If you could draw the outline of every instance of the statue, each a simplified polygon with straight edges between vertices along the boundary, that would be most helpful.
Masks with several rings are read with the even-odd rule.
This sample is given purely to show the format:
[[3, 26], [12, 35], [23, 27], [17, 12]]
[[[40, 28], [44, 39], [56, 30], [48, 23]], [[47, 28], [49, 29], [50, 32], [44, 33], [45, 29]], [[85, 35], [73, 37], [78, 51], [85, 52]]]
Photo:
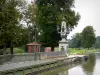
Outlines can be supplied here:
[[66, 31], [66, 22], [64, 21], [62, 21], [61, 29], [62, 30], [60, 31], [65, 33]]
[[65, 52], [64, 53], [67, 57], [68, 53], [68, 48], [67, 37], [67, 33], [66, 35], [67, 31], [66, 22], [63, 20], [61, 24], [61, 30], [60, 34], [62, 39], [59, 41], [59, 51]]
[[62, 45], [61, 50], [62, 51], [64, 51], [64, 47]]
[[62, 32], [66, 31], [65, 30], [64, 26], [62, 26]]

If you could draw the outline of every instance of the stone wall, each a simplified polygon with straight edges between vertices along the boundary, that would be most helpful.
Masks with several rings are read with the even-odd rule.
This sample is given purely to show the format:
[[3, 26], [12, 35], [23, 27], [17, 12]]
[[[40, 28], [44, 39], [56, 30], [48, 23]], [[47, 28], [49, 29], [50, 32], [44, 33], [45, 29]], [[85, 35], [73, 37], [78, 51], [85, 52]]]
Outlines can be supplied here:
[[64, 52], [59, 51], [55, 52], [42, 52], [28, 53], [17, 54], [11, 55], [4, 55], [6, 56], [1, 55], [0, 58], [0, 64], [2, 64], [6, 62], [22, 62], [29, 61], [42, 60], [51, 58], [60, 57], [66, 56], [66, 53]]

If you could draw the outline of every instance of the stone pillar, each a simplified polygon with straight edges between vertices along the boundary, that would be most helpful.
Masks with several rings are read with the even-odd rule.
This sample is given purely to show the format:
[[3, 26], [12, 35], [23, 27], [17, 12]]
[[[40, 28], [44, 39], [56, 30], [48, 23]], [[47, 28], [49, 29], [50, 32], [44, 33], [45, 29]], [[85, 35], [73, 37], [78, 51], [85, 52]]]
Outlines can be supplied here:
[[59, 41], [59, 51], [64, 51], [67, 56], [68, 48], [67, 38], [66, 40], [67, 36], [66, 32], [67, 34], [66, 22], [64, 21], [63, 20], [61, 24], [62, 24], [61, 26], [61, 30], [60, 34], [62, 39], [63, 40]]

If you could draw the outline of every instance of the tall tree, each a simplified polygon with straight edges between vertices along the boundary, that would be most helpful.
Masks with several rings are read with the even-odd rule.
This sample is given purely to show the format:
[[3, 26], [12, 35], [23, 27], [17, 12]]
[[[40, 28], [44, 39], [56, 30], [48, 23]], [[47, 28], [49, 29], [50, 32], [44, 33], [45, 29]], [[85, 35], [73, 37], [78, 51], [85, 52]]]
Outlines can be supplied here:
[[34, 33], [34, 28], [36, 24], [35, 23], [35, 15], [36, 17], [35, 12], [35, 8], [36, 10], [35, 5], [36, 4], [32, 3], [28, 5], [27, 4], [24, 8], [23, 15], [23, 21], [27, 22], [26, 23], [26, 25], [28, 29], [28, 38], [27, 36], [28, 40], [28, 43], [33, 41]]
[[2, 43], [3, 49], [3, 54], [6, 54], [6, 48], [8, 44], [10, 44], [11, 50], [11, 54], [13, 54], [13, 44], [16, 40], [16, 37], [18, 29], [17, 29], [20, 18], [20, 14], [18, 8], [21, 4], [21, 1], [17, 0], [0, 0], [0, 39], [3, 41], [0, 41], [1, 45]]
[[82, 44], [84, 48], [88, 48], [88, 50], [91, 46], [92, 48], [92, 46], [95, 42], [96, 38], [95, 37], [95, 32], [92, 26], [88, 26], [84, 28], [82, 32]]
[[69, 42], [69, 47], [72, 48], [80, 48], [82, 45], [82, 41], [81, 40], [82, 36], [81, 38], [81, 33], [75, 33], [75, 34]]
[[16, 47], [24, 47], [22, 48], [26, 51], [24, 52], [27, 52], [27, 48], [26, 44], [28, 43], [28, 37], [27, 39], [28, 35], [28, 28], [27, 27], [19, 26], [20, 31], [19, 29], [18, 33], [20, 33], [18, 37], [17, 38], [17, 42], [15, 44]]
[[36, 2], [37, 6], [37, 10], [36, 17], [37, 24], [42, 32], [41, 33], [41, 37], [40, 42], [41, 42], [43, 46], [50, 46], [52, 49], [53, 52], [55, 46], [57, 46], [60, 39], [61, 39], [60, 36], [60, 35], [57, 30], [57, 25], [61, 26], [60, 25], [62, 20], [64, 17], [67, 24], [67, 27], [74, 28], [75, 24], [76, 26], [78, 22], [80, 17], [78, 13], [77, 15], [74, 10], [70, 9], [73, 7], [74, 7], [74, 0], [37, 0]]
[[96, 39], [96, 41], [94, 45], [93, 46], [94, 48], [98, 48], [99, 50], [100, 46], [100, 36], [97, 36]]

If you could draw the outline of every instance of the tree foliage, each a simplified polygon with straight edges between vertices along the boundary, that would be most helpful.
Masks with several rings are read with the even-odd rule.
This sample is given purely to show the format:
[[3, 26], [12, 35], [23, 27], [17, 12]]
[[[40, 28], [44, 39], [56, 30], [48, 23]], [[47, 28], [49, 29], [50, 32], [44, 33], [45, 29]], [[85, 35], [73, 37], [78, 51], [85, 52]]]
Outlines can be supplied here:
[[67, 27], [69, 27], [74, 28], [75, 24], [76, 26], [78, 22], [80, 17], [78, 13], [77, 15], [74, 10], [70, 9], [73, 7], [74, 7], [74, 0], [37, 0], [36, 2], [37, 6], [37, 10], [36, 17], [37, 24], [39, 27], [41, 31], [41, 37], [40, 42], [41, 42], [43, 46], [48, 46], [52, 47], [52, 51], [54, 47], [58, 45], [59, 40], [61, 39], [60, 36], [60, 35], [57, 30], [57, 25], [59, 25], [60, 27], [62, 19], [65, 18], [66, 24], [67, 22]]
[[81, 38], [81, 33], [75, 33], [75, 35], [73, 36], [71, 40], [69, 40], [69, 47], [72, 48], [78, 48], [82, 47], [81, 39], [82, 37]]
[[[95, 38], [95, 32], [92, 26], [89, 26], [85, 27], [81, 33], [77, 33], [73, 36], [71, 40], [69, 40], [69, 47], [72, 48], [79, 48], [83, 47], [84, 48], [88, 48], [89, 49], [91, 47], [99, 47], [99, 43], [100, 45], [99, 40], [100, 40], [99, 37]], [[95, 42], [96, 40], [96, 44]]]
[[19, 29], [18, 31], [18, 26], [21, 16], [21, 15], [18, 8], [20, 7], [22, 3], [20, 2], [22, 1], [16, 0], [0, 0], [0, 39], [3, 39], [1, 40], [0, 41], [0, 45], [4, 46], [3, 47], [3, 51], [5, 52], [3, 52], [5, 55], [6, 51], [6, 46], [9, 45], [12, 47], [13, 47], [13, 42], [14, 44], [17, 40], [17, 34], [20, 34], [18, 33]]
[[24, 7], [23, 16], [23, 21], [25, 21], [27, 29], [28, 29], [28, 38], [27, 36], [28, 40], [28, 43], [33, 41], [35, 39], [33, 37], [35, 36], [35, 32], [36, 28], [35, 30], [36, 24], [36, 4], [32, 3]]
[[92, 26], [88, 26], [84, 28], [81, 34], [82, 34], [82, 44], [84, 48], [88, 48], [92, 47], [92, 46], [95, 42], [96, 38], [95, 40], [95, 32]]
[[98, 48], [99, 50], [100, 46], [100, 36], [97, 36], [96, 39], [96, 41], [94, 45], [93, 46], [94, 48]]
[[[81, 16], [72, 9], [74, 6], [74, 0], [37, 0], [36, 3], [32, 3], [27, 6], [25, 0], [0, 0], [0, 47], [3, 47], [3, 52], [5, 55], [6, 51], [6, 47], [10, 47], [11, 49], [11, 54], [13, 54], [13, 47], [15, 46], [19, 46], [24, 45], [25, 47], [27, 43], [32, 42], [37, 40], [34, 39], [39, 39], [36, 41], [39, 41], [42, 45], [43, 46], [47, 47], [48, 46], [52, 47], [52, 51], [56, 45], [57, 46], [60, 39], [60, 34], [58, 33], [57, 26], [60, 26], [62, 20], [64, 17], [67, 24], [67, 28], [74, 28], [75, 25], [76, 27]], [[42, 33], [41, 34], [39, 37], [38, 32]], [[26, 23], [26, 28], [25, 26]], [[22, 25], [21, 23], [22, 21]]]

